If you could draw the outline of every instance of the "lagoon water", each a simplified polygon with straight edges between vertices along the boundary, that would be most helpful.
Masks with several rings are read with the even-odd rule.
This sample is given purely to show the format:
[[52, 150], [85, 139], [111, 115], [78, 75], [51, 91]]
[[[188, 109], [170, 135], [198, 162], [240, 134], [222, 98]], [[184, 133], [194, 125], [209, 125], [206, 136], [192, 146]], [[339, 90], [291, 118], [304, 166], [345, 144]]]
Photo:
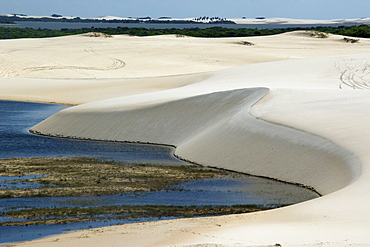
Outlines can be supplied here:
[[[5, 213], [9, 210], [38, 207], [48, 207], [52, 208], [65, 207], [93, 207], [113, 205], [149, 205], [204, 206], [208, 205], [217, 206], [228, 206], [242, 204], [250, 204], [268, 207], [276, 207], [287, 204], [297, 203], [318, 197], [316, 193], [300, 187], [267, 179], [243, 175], [228, 179], [209, 179], [190, 181], [170, 186], [163, 191], [151, 192], [133, 192], [107, 196], [55, 197], [33, 198], [0, 198], [0, 223], [17, 220], [6, 217]], [[66, 106], [36, 103], [8, 101], [0, 101], [0, 164], [2, 159], [32, 157], [92, 157], [119, 161], [179, 164], [186, 164], [172, 156], [172, 148], [161, 146], [110, 142], [74, 140], [39, 136], [29, 133], [29, 128], [56, 112], [66, 108]], [[23, 226], [0, 226], [0, 244], [5, 243], [29, 240], [61, 233], [68, 231], [119, 224], [132, 223], [132, 220], [103, 220], [99, 221], [51, 225]], [[14, 182], [15, 177], [0, 177], [0, 189], [9, 189], [9, 181], [13, 187], [29, 185]], [[160, 218], [146, 218], [144, 219], [135, 219], [135, 222], [156, 220]]]

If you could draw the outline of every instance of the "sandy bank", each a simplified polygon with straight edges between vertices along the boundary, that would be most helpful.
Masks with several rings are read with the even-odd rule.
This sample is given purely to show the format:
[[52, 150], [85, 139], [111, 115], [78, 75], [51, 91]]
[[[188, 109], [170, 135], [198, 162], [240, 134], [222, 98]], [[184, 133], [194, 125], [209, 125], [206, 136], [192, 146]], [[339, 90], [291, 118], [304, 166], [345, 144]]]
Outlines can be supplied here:
[[[152, 103], [145, 106], [139, 104], [124, 106], [125, 99], [106, 100], [83, 105], [64, 110], [31, 129], [44, 134], [76, 138], [88, 138], [100, 140], [159, 143], [177, 147], [175, 154], [187, 160], [201, 164], [234, 170], [241, 172], [276, 178], [286, 181], [308, 185], [316, 189], [323, 195], [337, 190], [347, 185], [359, 175], [359, 165], [354, 157], [349, 153], [326, 140], [303, 132], [268, 123], [248, 116], [249, 108], [262, 97], [267, 94], [268, 90], [263, 88], [226, 91], [198, 96], [161, 103]], [[172, 97], [175, 92], [168, 92], [168, 96]], [[130, 98], [129, 102], [136, 101]]]

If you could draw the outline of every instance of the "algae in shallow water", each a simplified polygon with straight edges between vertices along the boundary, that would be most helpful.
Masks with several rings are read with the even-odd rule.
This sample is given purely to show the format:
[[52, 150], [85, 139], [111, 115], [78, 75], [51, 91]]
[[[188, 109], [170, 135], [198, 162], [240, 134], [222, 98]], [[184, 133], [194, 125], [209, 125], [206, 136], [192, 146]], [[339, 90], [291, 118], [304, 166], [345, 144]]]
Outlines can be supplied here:
[[32, 178], [21, 178], [12, 182], [42, 184], [43, 187], [18, 189], [10, 189], [0, 190], [0, 198], [27, 197], [64, 196], [110, 195], [130, 191], [156, 191], [164, 189], [168, 185], [194, 179], [209, 178], [217, 176], [227, 176], [228, 173], [213, 169], [207, 169], [192, 165], [186, 166], [166, 166], [147, 164], [136, 164], [124, 163], [104, 162], [96, 159], [86, 158], [26, 158], [24, 159], [9, 159], [0, 161], [0, 176], [12, 176], [41, 175], [43, 176]]
[[233, 214], [254, 212], [262, 210], [256, 206], [252, 205], [216, 206], [204, 206], [200, 207], [196, 206], [172, 206], [154, 205], [128, 206], [109, 206], [85, 208], [76, 207], [72, 208], [38, 208], [10, 211], [6, 213], [9, 218], [23, 218], [28, 220], [22, 221], [11, 221], [0, 223], [0, 225], [9, 226], [31, 225], [48, 224], [62, 224], [76, 222], [117, 219], [128, 219], [151, 218], [155, 217], [159, 218], [164, 217], [183, 217], [212, 216], [229, 214]]

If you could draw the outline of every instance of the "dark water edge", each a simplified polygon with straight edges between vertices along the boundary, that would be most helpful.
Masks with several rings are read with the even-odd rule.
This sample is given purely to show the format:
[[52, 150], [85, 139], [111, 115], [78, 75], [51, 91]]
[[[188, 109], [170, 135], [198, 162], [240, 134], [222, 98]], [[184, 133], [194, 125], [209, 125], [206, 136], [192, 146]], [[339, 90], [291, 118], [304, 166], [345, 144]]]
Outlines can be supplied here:
[[[55, 208], [62, 207], [91, 207], [111, 205], [170, 205], [189, 206], [193, 205], [202, 206], [228, 206], [242, 204], [251, 204], [269, 207], [278, 207], [282, 205], [297, 203], [319, 197], [313, 191], [289, 184], [272, 180], [250, 176], [240, 175], [240, 177], [231, 179], [208, 179], [191, 181], [171, 186], [165, 190], [156, 192], [134, 192], [108, 196], [70, 197], [22, 198], [7, 198], [0, 199], [0, 222], [10, 221], [4, 216], [5, 212], [16, 208], [47, 207]], [[117, 142], [93, 141], [62, 138], [48, 137], [31, 134], [28, 129], [55, 113], [68, 107], [60, 105], [0, 100], [0, 159], [35, 157], [87, 157], [130, 162], [143, 162], [173, 164], [186, 164], [185, 161], [180, 160], [173, 156], [174, 148], [149, 144], [137, 144]], [[146, 219], [124, 220], [105, 220], [75, 223], [48, 225], [26, 226], [0, 226], [0, 245], [5, 243], [31, 240], [70, 231], [107, 226], [112, 225], [164, 219], [165, 218], [144, 218]]]
[[16, 24], [8, 25], [10, 24], [0, 24], [0, 27], [11, 27], [28, 28], [39, 29], [37, 28], [45, 29], [49, 29], [58, 30], [64, 28], [70, 29], [89, 28], [93, 27], [98, 28], [112, 28], [123, 27], [136, 28], [159, 29], [169, 29], [173, 28], [177, 29], [194, 28], [198, 28], [203, 29], [213, 27], [236, 28], [261, 29], [271, 29], [294, 28], [307, 28], [323, 26], [330, 27], [346, 26], [350, 26], [361, 25], [357, 23], [326, 24], [219, 24], [197, 23], [186, 23], [180, 24], [162, 23], [104, 23], [100, 22], [82, 23], [56, 22], [41, 22], [21, 21], [19, 22], [15, 22]]
[[[0, 223], [11, 221], [22, 221], [30, 219], [14, 219], [6, 217], [4, 213], [15, 210], [38, 208], [57, 208], [70, 207], [75, 208], [111, 206], [121, 206], [125, 205], [134, 206], [156, 205], [171, 206], [218, 206], [253, 205], [263, 208], [275, 208], [316, 198], [319, 196], [312, 191], [288, 184], [255, 177], [239, 175], [239, 178], [227, 179], [211, 179], [193, 180], [186, 182], [169, 186], [164, 190], [160, 191], [140, 192], [128, 192], [119, 194], [103, 196], [81, 196], [77, 197], [69, 196], [60, 197], [30, 198], [6, 198], [0, 199]], [[14, 226], [0, 226], [0, 244], [32, 240], [52, 235], [61, 234], [71, 231], [122, 224], [150, 221], [180, 218], [182, 217], [159, 217], [161, 218], [107, 219], [75, 223], [42, 225]]]
[[146, 222], [152, 221], [163, 220], [175, 219], [175, 217], [163, 217], [159, 218], [144, 218], [132, 220], [114, 220], [116, 219], [99, 221], [99, 225], [97, 222], [80, 222], [64, 224], [59, 224], [44, 226], [46, 225], [14, 226], [0, 226], [0, 246], [5, 246], [5, 245], [17, 242], [29, 241], [47, 237], [61, 234], [79, 230], [97, 228], [123, 224]]

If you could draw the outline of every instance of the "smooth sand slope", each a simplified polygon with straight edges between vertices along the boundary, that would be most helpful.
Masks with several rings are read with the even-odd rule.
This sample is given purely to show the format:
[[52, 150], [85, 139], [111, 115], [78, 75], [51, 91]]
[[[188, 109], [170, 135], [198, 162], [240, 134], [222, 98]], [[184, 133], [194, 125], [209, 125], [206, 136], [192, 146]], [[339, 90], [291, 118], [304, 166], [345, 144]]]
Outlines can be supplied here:
[[[84, 103], [64, 110], [32, 128], [43, 134], [95, 139], [158, 143], [176, 146], [176, 155], [197, 163], [265, 176], [314, 187], [324, 197], [287, 207], [258, 213], [196, 219], [186, 219], [134, 224], [81, 231], [20, 244], [16, 246], [269, 246], [278, 243], [284, 246], [370, 246], [369, 182], [370, 155], [368, 151], [370, 136], [368, 125], [370, 121], [370, 95], [367, 89], [370, 85], [370, 41], [365, 39], [356, 44], [345, 43], [340, 35], [321, 40], [305, 32], [295, 32], [276, 36], [230, 39], [211, 39], [179, 38], [172, 36], [143, 38], [119, 36], [110, 39], [79, 36], [39, 40], [18, 40], [13, 43], [1, 41], [2, 56], [0, 61], [3, 76], [0, 80], [0, 98], [45, 101], [75, 104]], [[242, 39], [256, 44], [252, 46], [240, 45]], [[113, 67], [117, 60], [124, 61], [124, 66]], [[93, 53], [104, 57], [95, 60]], [[66, 52], [58, 52], [61, 46]]]

